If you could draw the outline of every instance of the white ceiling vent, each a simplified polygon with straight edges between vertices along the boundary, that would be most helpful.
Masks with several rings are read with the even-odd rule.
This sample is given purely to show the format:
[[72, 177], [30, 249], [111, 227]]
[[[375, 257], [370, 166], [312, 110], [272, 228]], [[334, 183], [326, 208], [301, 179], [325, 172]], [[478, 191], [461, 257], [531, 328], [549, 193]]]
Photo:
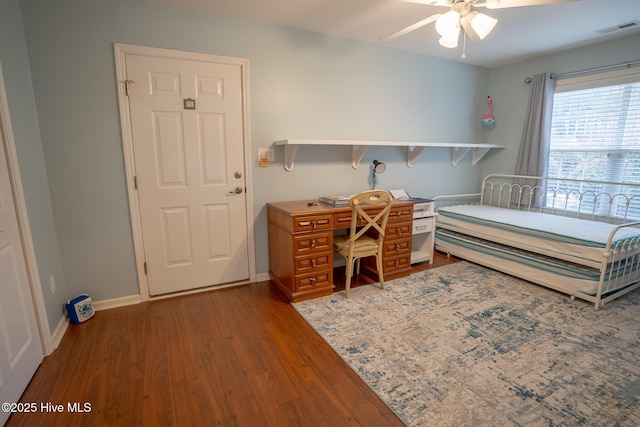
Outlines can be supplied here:
[[610, 27], [598, 30], [595, 31], [602, 34], [612, 33], [611, 32], [630, 29], [631, 28], [639, 27], [640, 26], [640, 22], [637, 20], [633, 20], [635, 21], [630, 21], [625, 23]]

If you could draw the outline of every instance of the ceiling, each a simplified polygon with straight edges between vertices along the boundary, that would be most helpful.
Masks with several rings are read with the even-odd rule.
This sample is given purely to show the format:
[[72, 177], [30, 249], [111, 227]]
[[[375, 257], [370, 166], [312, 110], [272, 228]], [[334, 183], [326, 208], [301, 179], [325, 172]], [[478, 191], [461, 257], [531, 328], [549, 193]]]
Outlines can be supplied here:
[[[640, 21], [640, 0], [578, 0], [563, 3], [498, 9], [481, 8], [481, 12], [498, 19], [498, 23], [492, 33], [484, 40], [477, 43], [466, 42], [466, 59], [461, 59], [462, 43], [456, 49], [447, 49], [438, 44], [438, 36], [433, 23], [396, 39], [382, 42], [377, 41], [384, 37], [433, 14], [446, 12], [448, 8], [414, 3], [398, 0], [150, 0], [154, 2], [206, 11], [321, 33], [344, 38], [353, 39], [489, 68], [494, 68], [527, 59], [541, 54], [560, 51], [629, 35], [640, 31], [640, 22], [634, 27], [602, 34], [596, 31], [634, 21]], [[634, 60], [640, 58], [640, 46], [636, 57], [627, 59]]]

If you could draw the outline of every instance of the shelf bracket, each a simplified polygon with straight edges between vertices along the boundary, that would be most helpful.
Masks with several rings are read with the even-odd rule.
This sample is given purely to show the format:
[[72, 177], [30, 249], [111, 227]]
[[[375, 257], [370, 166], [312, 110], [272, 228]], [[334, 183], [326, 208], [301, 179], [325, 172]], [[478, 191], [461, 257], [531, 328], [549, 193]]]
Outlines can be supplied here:
[[490, 147], [484, 147], [480, 148], [474, 148], [473, 150], [472, 161], [472, 165], [476, 165], [490, 150]]
[[407, 149], [408, 149], [407, 164], [408, 167], [412, 167], [415, 163], [417, 159], [423, 151], [425, 147], [423, 146], [408, 146]]
[[298, 144], [289, 144], [284, 146], [284, 150], [285, 160], [284, 167], [286, 171], [290, 171], [293, 169], [295, 157], [299, 146]]
[[365, 154], [369, 147], [368, 145], [353, 145], [352, 148], [352, 167], [356, 170], [359, 166], [360, 162]]
[[452, 148], [452, 165], [455, 166], [457, 165], [459, 161], [463, 158], [470, 149], [471, 148], [465, 147], [456, 147]]

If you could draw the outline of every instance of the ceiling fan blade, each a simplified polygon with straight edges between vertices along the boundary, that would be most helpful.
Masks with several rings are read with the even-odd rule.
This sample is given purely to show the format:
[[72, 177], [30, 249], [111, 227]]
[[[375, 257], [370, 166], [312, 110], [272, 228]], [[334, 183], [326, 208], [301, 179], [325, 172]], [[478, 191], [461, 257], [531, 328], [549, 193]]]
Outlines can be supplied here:
[[404, 28], [385, 37], [378, 40], [379, 41], [386, 41], [391, 40], [404, 35], [410, 32], [425, 26], [434, 21], [442, 14], [436, 14], [417, 22], [416, 23]]
[[443, 6], [450, 7], [454, 4], [453, 3], [447, 0], [399, 0], [406, 2], [422, 4], [434, 6]]
[[486, 0], [485, 4], [478, 4], [478, 6], [485, 6], [489, 9], [496, 9], [516, 7], [541, 5], [548, 4], [560, 3], [572, 1], [581, 1], [579, 0]]

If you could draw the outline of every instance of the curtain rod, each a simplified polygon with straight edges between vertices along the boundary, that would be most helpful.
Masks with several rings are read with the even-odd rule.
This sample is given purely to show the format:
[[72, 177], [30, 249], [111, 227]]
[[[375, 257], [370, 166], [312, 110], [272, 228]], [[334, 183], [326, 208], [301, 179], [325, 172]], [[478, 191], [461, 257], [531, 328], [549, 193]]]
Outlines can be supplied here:
[[[620, 63], [610, 65], [587, 69], [557, 74], [552, 74], [551, 78], [555, 79], [578, 75], [591, 73], [593, 72], [602, 71], [620, 68], [629, 68], [635, 65], [640, 64], [640, 59], [637, 60], [627, 61]], [[524, 80], [525, 83], [528, 84], [532, 82], [532, 78], [527, 76]]]

